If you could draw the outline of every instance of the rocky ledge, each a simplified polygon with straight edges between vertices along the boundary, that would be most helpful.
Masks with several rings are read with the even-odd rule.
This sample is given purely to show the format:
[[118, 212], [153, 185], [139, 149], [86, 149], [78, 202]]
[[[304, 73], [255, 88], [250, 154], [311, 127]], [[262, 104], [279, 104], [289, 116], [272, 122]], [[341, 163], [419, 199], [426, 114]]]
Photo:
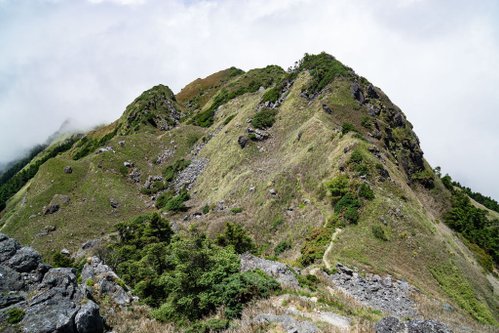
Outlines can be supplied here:
[[[47, 333], [53, 332], [66, 333], [102, 333], [105, 328], [105, 320], [100, 314], [99, 307], [89, 290], [88, 282], [84, 281], [78, 285], [77, 271], [72, 268], [53, 268], [41, 261], [41, 256], [33, 249], [29, 247], [23, 247], [15, 240], [0, 233], [0, 331], [4, 332]], [[118, 300], [122, 304], [129, 303], [131, 299], [124, 289], [118, 285], [118, 280], [109, 268], [93, 257], [85, 266], [83, 270], [87, 279], [92, 278], [99, 287], [99, 291], [109, 298]]]

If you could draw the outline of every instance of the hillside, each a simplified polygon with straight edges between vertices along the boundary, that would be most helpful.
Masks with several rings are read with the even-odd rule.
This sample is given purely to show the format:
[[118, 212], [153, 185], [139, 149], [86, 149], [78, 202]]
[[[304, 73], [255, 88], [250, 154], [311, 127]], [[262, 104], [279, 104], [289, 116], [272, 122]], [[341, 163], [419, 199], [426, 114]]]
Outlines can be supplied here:
[[[158, 212], [178, 238], [204, 232], [218, 246], [233, 245], [237, 253], [240, 242], [231, 243], [230, 225], [242, 226], [234, 234], [247, 232], [254, 245], [246, 248], [259, 257], [295, 267], [299, 287], [287, 288], [265, 300], [255, 301], [243, 309], [241, 320], [232, 320], [233, 331], [242, 331], [255, 316], [286, 314], [301, 325], [308, 320], [320, 331], [370, 331], [381, 317], [393, 315], [405, 320], [411, 318], [437, 319], [457, 331], [496, 331], [499, 319], [497, 289], [497, 213], [490, 211], [475, 229], [457, 229], [458, 223], [450, 224], [449, 210], [455, 209], [460, 191], [446, 185], [425, 160], [416, 135], [402, 111], [379, 89], [331, 56], [323, 54], [306, 56], [289, 72], [273, 65], [245, 72], [232, 67], [191, 83], [176, 95], [166, 86], [158, 85], [143, 93], [128, 106], [120, 119], [86, 134], [43, 161], [32, 177], [8, 200], [1, 214], [0, 231], [37, 250], [45, 260], [56, 264], [62, 250], [77, 260], [92, 255], [100, 255], [150, 307], [164, 309], [154, 312], [157, 319], [182, 326], [218, 312], [212, 309], [196, 318], [179, 319], [160, 306], [171, 294], [161, 296], [151, 292], [139, 277], [143, 268], [157, 270], [159, 282], [164, 269], [143, 261], [150, 253], [137, 252], [145, 248], [160, 247], [153, 257], [174, 253], [191, 241], [155, 235], [158, 220], [139, 216]], [[277, 332], [288, 324], [273, 318], [263, 321]], [[208, 241], [207, 248], [219, 257], [233, 258]], [[252, 277], [263, 296], [272, 286]], [[143, 320], [123, 313], [122, 322]], [[117, 332], [131, 330], [134, 324], [118, 326]], [[154, 321], [147, 325], [168, 325]], [[127, 253], [127, 262], [119, 254]]]

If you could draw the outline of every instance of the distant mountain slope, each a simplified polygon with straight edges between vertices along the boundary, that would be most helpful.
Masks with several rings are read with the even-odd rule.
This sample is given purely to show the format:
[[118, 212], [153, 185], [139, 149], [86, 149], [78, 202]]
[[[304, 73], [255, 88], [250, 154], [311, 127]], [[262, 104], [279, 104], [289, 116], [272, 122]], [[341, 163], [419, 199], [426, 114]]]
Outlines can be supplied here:
[[[84, 135], [67, 151], [44, 161], [35, 176], [13, 195], [1, 217], [1, 231], [33, 247], [49, 259], [65, 247], [75, 254], [83, 243], [93, 239], [107, 239], [117, 224], [146, 213], [159, 212], [170, 221], [174, 230], [181, 232], [198, 228], [214, 238], [222, 232], [229, 221], [245, 227], [256, 241], [258, 254], [309, 270], [323, 268], [331, 273], [338, 262], [357, 268], [359, 274], [392, 275], [395, 279], [405, 280], [420, 290], [420, 313], [437, 313], [457, 327], [464, 323], [498, 324], [498, 299], [490, 281], [497, 281], [497, 261], [490, 266], [496, 232], [489, 216], [475, 231], [489, 228], [491, 248], [478, 247], [465, 232], [455, 233], [444, 223], [446, 214], [453, 206], [455, 196], [425, 160], [418, 139], [405, 115], [381, 90], [329, 55], [307, 55], [288, 73], [276, 65], [244, 72], [230, 68], [189, 84], [176, 96], [165, 85], [158, 85], [145, 92], [129, 105], [120, 120]], [[442, 304], [448, 304], [454, 309], [452, 314], [443, 313]]]

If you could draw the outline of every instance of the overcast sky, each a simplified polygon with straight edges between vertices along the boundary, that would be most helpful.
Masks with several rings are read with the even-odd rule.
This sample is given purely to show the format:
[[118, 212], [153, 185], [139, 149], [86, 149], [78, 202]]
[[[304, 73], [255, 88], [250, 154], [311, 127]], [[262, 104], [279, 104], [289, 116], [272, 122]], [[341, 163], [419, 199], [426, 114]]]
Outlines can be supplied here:
[[273, 64], [287, 68], [306, 53], [328, 52], [384, 90], [407, 115], [420, 139], [426, 157], [433, 166], [439, 165], [455, 179], [483, 193], [499, 198], [499, 1], [491, 0], [378, 0], [294, 0], [218, 1], [172, 0], [0, 0], [0, 163], [14, 158], [18, 152], [44, 140], [70, 117], [80, 126], [90, 126], [115, 120], [130, 102], [143, 91], [159, 83], [167, 84], [176, 92], [192, 80], [231, 66], [247, 69]]

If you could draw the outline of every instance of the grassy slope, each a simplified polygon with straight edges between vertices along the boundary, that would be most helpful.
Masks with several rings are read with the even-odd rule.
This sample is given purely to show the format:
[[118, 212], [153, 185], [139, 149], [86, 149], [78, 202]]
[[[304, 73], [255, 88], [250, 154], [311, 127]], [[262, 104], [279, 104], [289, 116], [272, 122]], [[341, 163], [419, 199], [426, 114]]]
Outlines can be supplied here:
[[[145, 128], [139, 132], [125, 137], [116, 136], [107, 144], [113, 147], [117, 153], [91, 154], [77, 161], [71, 160], [71, 151], [45, 163], [36, 177], [11, 200], [2, 221], [4, 225], [1, 230], [36, 248], [45, 256], [64, 247], [74, 251], [85, 241], [111, 231], [114, 224], [154, 208], [149, 197], [140, 194], [140, 188], [120, 173], [124, 161], [132, 161], [142, 171], [142, 184], [148, 175], [159, 175], [166, 164], [181, 158], [188, 158], [192, 143], [211, 132], [214, 136], [199, 154], [208, 158], [210, 162], [192, 190], [191, 212], [201, 211], [205, 205], [213, 206], [222, 199], [228, 208], [242, 208], [242, 213], [234, 214], [228, 209], [222, 212], [211, 212], [194, 221], [213, 234], [219, 231], [227, 220], [245, 224], [260, 245], [263, 254], [272, 256], [274, 247], [282, 240], [289, 240], [292, 247], [281, 255], [281, 260], [296, 263], [304, 237], [313, 227], [323, 225], [333, 211], [322, 185], [338, 173], [339, 166], [346, 163], [350, 153], [344, 153], [345, 148], [357, 146], [365, 150], [369, 143], [359, 139], [353, 134], [341, 135], [341, 125], [346, 122], [351, 123], [365, 136], [367, 130], [362, 127], [362, 119], [368, 112], [351, 97], [349, 82], [341, 78], [336, 79], [325, 93], [311, 102], [300, 97], [301, 89], [310, 77], [304, 72], [295, 82], [285, 102], [281, 105], [275, 125], [269, 130], [272, 138], [263, 142], [251, 142], [244, 150], [239, 147], [236, 139], [246, 133], [247, 121], [253, 116], [263, 93], [245, 94], [223, 105], [216, 113], [214, 126], [207, 129], [184, 124], [174, 130], [163, 132]], [[326, 260], [333, 262], [340, 261], [370, 272], [391, 274], [408, 280], [427, 294], [456, 304], [456, 300], [448, 297], [456, 291], [443, 280], [434, 278], [433, 270], [450, 265], [456, 268], [457, 276], [470, 285], [480, 303], [488, 305], [491, 313], [498, 304], [490, 290], [490, 285], [469, 251], [450, 230], [436, 221], [445, 202], [436, 198], [446, 196], [440, 183], [431, 194], [425, 190], [415, 191], [407, 185], [407, 177], [396, 164], [393, 157], [384, 155], [384, 161], [393, 181], [380, 182], [370, 179], [377, 198], [362, 208], [360, 223], [354, 226], [347, 226], [337, 238]], [[42, 208], [50, 202], [55, 194], [70, 195], [71, 202], [53, 215], [41, 215]], [[389, 222], [384, 228], [389, 238], [386, 243], [372, 236], [371, 225], [380, 224], [380, 216]], [[152, 163], [164, 149], [175, 147], [175, 154], [163, 166]], [[58, 229], [44, 237], [35, 236], [50, 224]], [[182, 221], [185, 214], [169, 216], [182, 226], [189, 224]], [[116, 199], [121, 205], [114, 211], [109, 204], [110, 197]], [[113, 130], [111, 125], [93, 134], [98, 137]], [[324, 102], [334, 110], [332, 116], [321, 109]], [[63, 167], [72, 165], [73, 174], [64, 174]], [[397, 216], [388, 212], [398, 209], [402, 212]], [[269, 189], [277, 190], [277, 197], [270, 194]], [[378, 163], [375, 157], [370, 156], [371, 163]], [[231, 116], [235, 117], [224, 125], [224, 121]], [[125, 139], [124, 148], [117, 143]], [[383, 103], [389, 103], [386, 97], [382, 96]], [[211, 103], [203, 101], [205, 108]], [[381, 144], [373, 141], [382, 150]], [[25, 194], [27, 203], [22, 203]]]

